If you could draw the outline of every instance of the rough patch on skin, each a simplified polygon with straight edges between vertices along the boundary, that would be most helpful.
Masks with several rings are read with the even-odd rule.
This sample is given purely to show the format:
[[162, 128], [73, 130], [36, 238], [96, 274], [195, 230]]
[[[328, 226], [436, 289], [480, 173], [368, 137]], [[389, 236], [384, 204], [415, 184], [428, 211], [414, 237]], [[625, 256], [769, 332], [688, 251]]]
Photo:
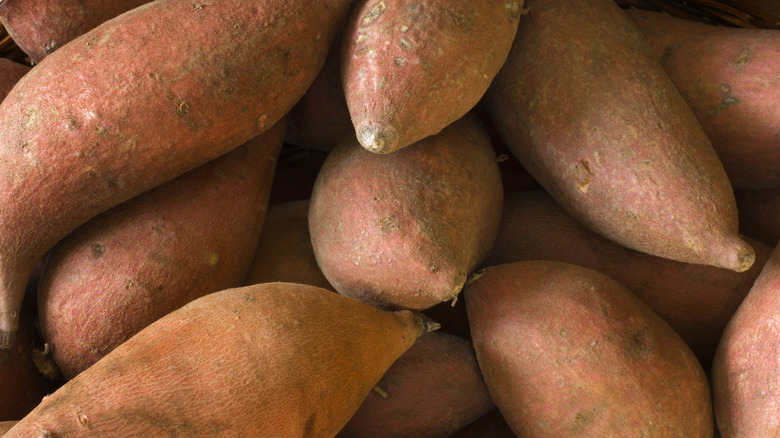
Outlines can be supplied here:
[[395, 136], [391, 130], [375, 125], [363, 124], [358, 130], [359, 134], [358, 138], [362, 146], [369, 151], [377, 153], [386, 153], [394, 150], [396, 141]]
[[730, 64], [736, 67], [736, 73], [739, 74], [743, 73], [746, 65], [750, 62], [753, 52], [753, 47], [747, 46], [740, 49], [736, 56], [734, 62]]
[[744, 272], [751, 268], [755, 261], [755, 253], [753, 249], [749, 247], [741, 247], [738, 254], [739, 266], [736, 272]]

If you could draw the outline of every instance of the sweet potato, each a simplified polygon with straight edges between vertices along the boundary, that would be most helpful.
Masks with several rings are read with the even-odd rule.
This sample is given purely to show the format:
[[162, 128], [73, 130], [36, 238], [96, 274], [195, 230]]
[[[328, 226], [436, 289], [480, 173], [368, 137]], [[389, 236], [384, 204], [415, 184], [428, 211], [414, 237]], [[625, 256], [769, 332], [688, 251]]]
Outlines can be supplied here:
[[337, 434], [337, 438], [445, 438], [478, 418], [494, 407], [476, 361], [474, 349], [469, 341], [446, 333], [436, 332], [423, 337], [393, 363], [344, 428]]
[[780, 336], [778, 310], [780, 306], [780, 250], [776, 247], [754, 285], [728, 324], [718, 347], [712, 367], [712, 383], [715, 412], [718, 428], [724, 438], [739, 437], [780, 437], [780, 376], [778, 372], [778, 359], [780, 355]]
[[481, 98], [506, 58], [517, 30], [524, 0], [362, 0], [353, 9], [344, 32], [342, 54], [342, 80], [348, 108], [359, 142], [369, 151], [387, 153], [400, 149], [436, 133], [468, 112]]
[[309, 200], [299, 200], [273, 205], [268, 208], [256, 251], [244, 281], [245, 285], [277, 281], [290, 282], [311, 285], [334, 291], [317, 264], [312, 246], [308, 223]]
[[735, 194], [738, 208], [741, 232], [754, 237], [774, 248], [780, 241], [780, 187], [761, 189], [736, 189]]
[[503, 213], [496, 243], [483, 264], [488, 266], [524, 260], [545, 259], [572, 263], [596, 270], [616, 280], [638, 296], [679, 333], [705, 367], [709, 366], [724, 328], [742, 300], [747, 294], [773, 249], [757, 240], [746, 238], [756, 251], [756, 262], [748, 271], [741, 273], [711, 266], [682, 263], [631, 250], [598, 235], [581, 224], [568, 214], [546, 193], [529, 191], [506, 194]]
[[33, 63], [38, 63], [47, 55], [68, 42], [102, 23], [127, 11], [150, 1], [151, 0], [38, 0], [34, 2], [23, 0], [3, 0], [0, 4], [0, 20], [13, 40], [31, 59]]
[[486, 95], [486, 104], [498, 131], [527, 170], [568, 212], [591, 229], [623, 246], [682, 262], [707, 264], [745, 272], [754, 263], [754, 250], [739, 237], [737, 214], [733, 191], [717, 155], [693, 113], [662, 68], [654, 53], [625, 13], [612, 0], [528, 0], [528, 10], [507, 61]]
[[777, 76], [777, 60], [780, 55], [780, 35], [775, 29], [745, 29], [705, 24], [650, 11], [628, 10], [628, 14], [641, 31], [661, 61], [663, 67], [696, 115], [718, 154], [733, 187], [746, 188], [766, 188], [780, 186], [780, 150], [777, 145], [780, 134], [780, 108], [775, 104], [780, 97], [780, 80]]
[[253, 258], [262, 228], [274, 169], [285, 132], [285, 124], [283, 119], [275, 127], [229, 153], [111, 209], [90, 220], [58, 243], [50, 252], [43, 270], [38, 289], [38, 307], [44, 339], [51, 345], [53, 356], [66, 378], [72, 378], [156, 319], [203, 295], [241, 285]]
[[23, 289], [36, 260], [59, 240], [92, 217], [128, 199], [172, 179], [231, 150], [274, 125], [303, 94], [322, 66], [335, 31], [346, 16], [349, 0], [248, 2], [236, 0], [193, 1], [159, 0], [137, 7], [87, 32], [46, 57], [19, 82], [0, 106], [0, 157], [4, 171], [0, 179], [0, 203], [3, 207], [0, 223], [0, 347], [7, 349], [18, 324], [16, 314]]
[[714, 426], [709, 384], [703, 369], [691, 351], [675, 331], [632, 293], [614, 280], [591, 269], [556, 261], [523, 261], [485, 268], [484, 274], [465, 288], [464, 295], [479, 365], [493, 400], [516, 435], [523, 437], [616, 436], [698, 437], [712, 438]]
[[266, 283], [213, 293], [193, 301], [151, 324], [53, 393], [6, 434], [4, 438], [39, 436], [77, 436], [84, 437], [127, 436], [205, 436], [332, 437], [343, 427], [390, 365], [414, 343], [417, 337], [432, 327], [427, 319], [412, 311], [386, 312], [350, 298], [311, 286], [288, 283]]
[[310, 201], [309, 222], [312, 244], [318, 265], [329, 282], [339, 292], [384, 308], [425, 309], [457, 297], [470, 272], [476, 268], [493, 244], [500, 220], [503, 192], [495, 155], [489, 140], [475, 116], [469, 114], [435, 135], [389, 155], [376, 154], [363, 149], [353, 135], [330, 152], [316, 180]]

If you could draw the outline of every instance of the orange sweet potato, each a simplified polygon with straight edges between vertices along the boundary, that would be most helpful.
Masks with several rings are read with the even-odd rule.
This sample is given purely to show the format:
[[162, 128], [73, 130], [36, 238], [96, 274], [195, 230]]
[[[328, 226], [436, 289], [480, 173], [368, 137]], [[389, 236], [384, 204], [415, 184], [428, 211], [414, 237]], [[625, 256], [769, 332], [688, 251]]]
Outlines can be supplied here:
[[330, 290], [334, 289], [328, 282], [317, 264], [312, 246], [308, 223], [309, 200], [299, 200], [273, 205], [268, 208], [256, 251], [244, 281], [245, 285], [277, 281], [307, 284]]
[[778, 311], [780, 303], [780, 250], [776, 247], [770, 259], [766, 264], [757, 280], [727, 326], [717, 350], [712, 368], [712, 381], [715, 412], [718, 428], [724, 438], [741, 437], [780, 437], [780, 375], [778, 371], [778, 360], [780, 356], [780, 336]]
[[342, 54], [342, 78], [347, 105], [359, 142], [368, 150], [380, 153], [392, 152], [434, 134], [461, 117], [477, 103], [506, 59], [519, 23], [523, 4], [522, 0], [363, 0], [355, 4], [344, 32]]
[[38, 291], [38, 307], [44, 339], [50, 344], [54, 358], [66, 378], [72, 378], [146, 326], [162, 316], [203, 295], [241, 285], [255, 252], [263, 223], [274, 169], [285, 132], [285, 124], [283, 119], [275, 127], [227, 154], [113, 208], [90, 220], [58, 243], [50, 252], [40, 279]]
[[514, 432], [520, 437], [629, 436], [685, 437], [712, 438], [714, 426], [710, 389], [705, 372], [693, 354], [676, 332], [631, 292], [611, 278], [587, 268], [556, 261], [522, 261], [485, 268], [484, 274], [465, 288], [464, 294], [479, 365], [493, 400]]
[[446, 333], [436, 332], [421, 338], [390, 367], [361, 405], [355, 414], [338, 434], [337, 438], [445, 438], [478, 418], [494, 407], [476, 361], [474, 349], [469, 341]]
[[7, 348], [16, 329], [19, 301], [33, 265], [48, 248], [88, 219], [128, 199], [172, 179], [231, 150], [274, 125], [303, 94], [323, 64], [336, 29], [346, 16], [349, 0], [248, 2], [236, 0], [202, 1], [159, 0], [142, 5], [100, 25], [50, 54], [23, 78], [0, 105], [0, 160], [4, 165], [0, 185], [0, 348]]
[[477, 118], [471, 113], [434, 135], [392, 154], [376, 154], [363, 149], [353, 135], [330, 152], [316, 180], [310, 201], [309, 224], [313, 249], [319, 266], [331, 285], [340, 293], [386, 308], [425, 309], [457, 296], [470, 273], [476, 268], [492, 246], [500, 220], [503, 192], [495, 155], [489, 140]]
[[0, 20], [14, 41], [31, 59], [33, 63], [40, 62], [44, 57], [63, 45], [100, 24], [127, 11], [150, 1], [151, 0], [46, 0], [33, 2], [22, 0], [5, 0], [0, 3]]
[[431, 325], [420, 314], [410, 311], [389, 312], [377, 309], [359, 301], [311, 286], [288, 283], [267, 283], [213, 293], [194, 301], [156, 321], [57, 390], [8, 432], [3, 438], [39, 436], [121, 437], [146, 436], [301, 437], [332, 437], [343, 427], [390, 365], [414, 343]]
[[705, 367], [709, 366], [724, 328], [751, 287], [773, 248], [753, 239], [745, 238], [756, 249], [756, 262], [748, 271], [741, 273], [706, 265], [683, 263], [650, 255], [626, 248], [598, 235], [575, 220], [546, 193], [529, 191], [506, 194], [501, 224], [496, 242], [484, 263], [488, 266], [524, 260], [545, 259], [572, 263], [596, 270], [616, 280], [637, 295], [679, 333]]
[[776, 104], [780, 96], [780, 80], [777, 76], [777, 60], [780, 55], [780, 33], [773, 29], [745, 29], [705, 24], [650, 11], [628, 10], [628, 14], [639, 28], [660, 59], [665, 70], [694, 112], [711, 141], [733, 186], [743, 188], [766, 188], [780, 186], [780, 149], [777, 145], [780, 134], [780, 109]]
[[591, 229], [623, 246], [682, 262], [708, 264], [738, 271], [748, 270], [755, 258], [752, 248], [739, 237], [737, 214], [733, 192], [718, 156], [693, 113], [662, 68], [654, 53], [625, 13], [612, 0], [528, 0], [528, 10], [507, 61], [488, 91], [486, 104], [498, 131], [524, 166], [565, 209]]

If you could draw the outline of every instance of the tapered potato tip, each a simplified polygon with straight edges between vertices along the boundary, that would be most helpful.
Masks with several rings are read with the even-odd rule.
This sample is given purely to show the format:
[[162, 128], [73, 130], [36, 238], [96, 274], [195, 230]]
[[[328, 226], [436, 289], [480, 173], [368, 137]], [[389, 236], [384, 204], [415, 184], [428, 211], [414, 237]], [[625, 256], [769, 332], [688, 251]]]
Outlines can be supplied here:
[[742, 272], [746, 271], [751, 268], [755, 261], [755, 252], [751, 245], [746, 242], [740, 238], [741, 245], [736, 253], [736, 258], [731, 264], [730, 268], [737, 272]]
[[376, 153], [384, 154], [392, 152], [401, 148], [406, 145], [400, 145], [397, 133], [395, 129], [389, 126], [385, 126], [371, 123], [365, 123], [358, 126], [356, 131], [358, 140], [363, 147], [369, 151]]

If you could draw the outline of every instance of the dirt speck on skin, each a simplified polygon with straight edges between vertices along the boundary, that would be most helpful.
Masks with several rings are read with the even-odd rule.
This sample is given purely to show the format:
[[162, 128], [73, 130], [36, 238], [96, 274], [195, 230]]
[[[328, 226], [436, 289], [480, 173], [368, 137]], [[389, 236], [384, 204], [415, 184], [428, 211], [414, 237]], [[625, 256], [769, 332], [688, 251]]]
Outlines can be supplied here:
[[582, 433], [593, 421], [595, 416], [593, 411], [579, 411], [574, 417], [571, 424], [570, 431], [576, 434]]
[[90, 245], [91, 250], [94, 258], [99, 258], [103, 256], [105, 254], [106, 250], [105, 246], [99, 243], [94, 243]]

